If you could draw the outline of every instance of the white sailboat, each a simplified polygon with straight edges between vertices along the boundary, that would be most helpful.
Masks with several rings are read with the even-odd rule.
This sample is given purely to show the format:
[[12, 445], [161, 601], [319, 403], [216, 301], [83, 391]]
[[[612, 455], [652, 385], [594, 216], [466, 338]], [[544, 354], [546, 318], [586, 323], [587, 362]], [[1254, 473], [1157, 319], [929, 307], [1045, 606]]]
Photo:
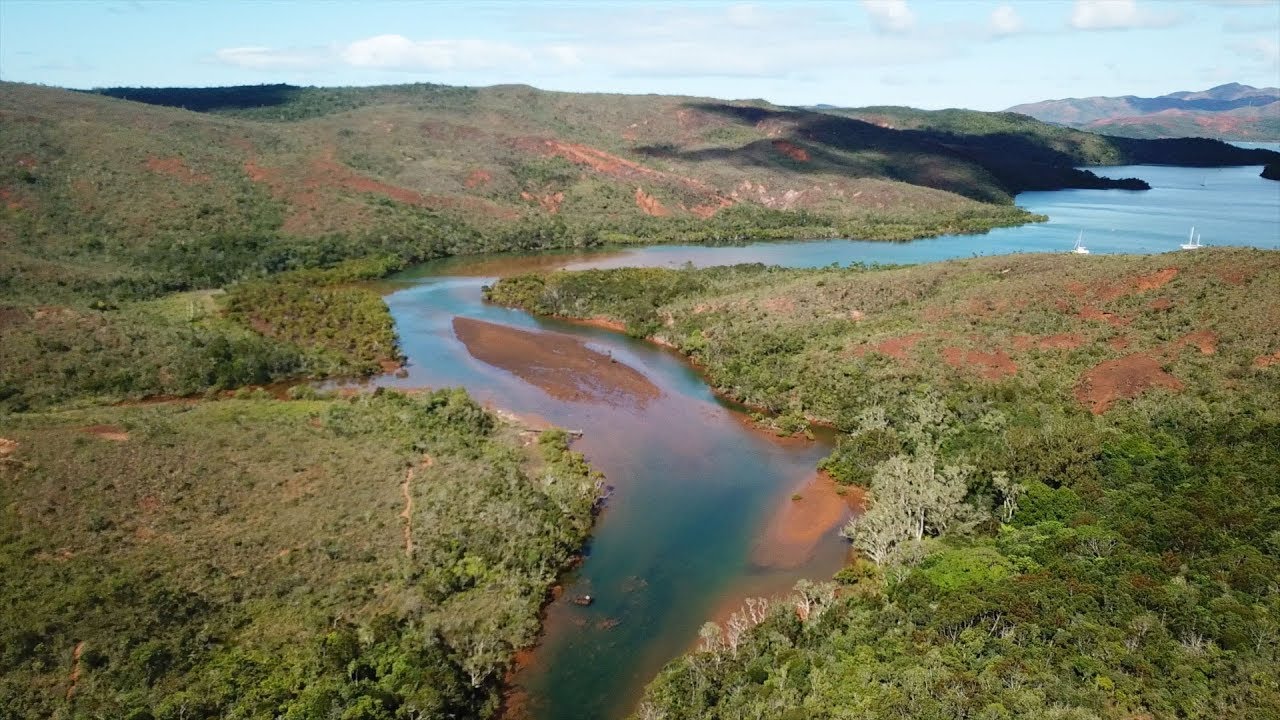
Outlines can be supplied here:
[[1080, 231], [1077, 240], [1073, 249], [1071, 252], [1074, 254], [1089, 254], [1090, 251], [1083, 245], [1083, 231]]
[[1186, 250], [1192, 250], [1199, 249], [1202, 245], [1200, 239], [1200, 235], [1195, 232], [1194, 225], [1190, 231], [1188, 242], [1184, 243], [1180, 245], [1181, 249]]

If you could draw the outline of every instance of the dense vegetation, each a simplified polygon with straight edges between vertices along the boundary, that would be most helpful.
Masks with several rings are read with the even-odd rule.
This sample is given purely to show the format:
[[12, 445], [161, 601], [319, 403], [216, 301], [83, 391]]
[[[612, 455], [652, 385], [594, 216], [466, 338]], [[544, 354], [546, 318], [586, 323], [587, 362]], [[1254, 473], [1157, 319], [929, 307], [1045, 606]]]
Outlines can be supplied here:
[[202, 718], [478, 718], [491, 716], [499, 702], [499, 686], [513, 650], [534, 641], [542, 599], [559, 570], [579, 548], [589, 530], [598, 481], [556, 431], [520, 448], [515, 430], [503, 425], [459, 391], [440, 391], [416, 397], [382, 393], [350, 400], [231, 400], [4, 416], [0, 425], [0, 718], [99, 717], [166, 720]]
[[672, 663], [648, 689], [640, 718], [1022, 718], [1268, 718], [1280, 707], [1280, 514], [1280, 254], [1273, 251], [1217, 250], [1155, 257], [1000, 257], [908, 268], [789, 270], [751, 266], [697, 270], [628, 269], [525, 276], [499, 281], [489, 297], [546, 313], [621, 319], [632, 333], [674, 344], [697, 361], [720, 391], [783, 417], [774, 422], [787, 431], [819, 419], [841, 430], [841, 441], [823, 465], [837, 480], [869, 487], [870, 509], [844, 529], [862, 559], [828, 584], [803, 584], [793, 598], [751, 602], [723, 627], [708, 625], [700, 649]]
[[111, 302], [99, 300], [70, 306], [13, 307], [0, 311], [0, 410], [19, 411], [69, 402], [106, 401], [217, 392], [293, 379], [366, 375], [393, 369], [400, 357], [391, 315], [377, 292], [353, 283], [385, 274], [388, 262], [347, 262], [327, 271], [294, 271], [231, 285], [228, 291], [200, 291], [172, 294], [156, 300]]

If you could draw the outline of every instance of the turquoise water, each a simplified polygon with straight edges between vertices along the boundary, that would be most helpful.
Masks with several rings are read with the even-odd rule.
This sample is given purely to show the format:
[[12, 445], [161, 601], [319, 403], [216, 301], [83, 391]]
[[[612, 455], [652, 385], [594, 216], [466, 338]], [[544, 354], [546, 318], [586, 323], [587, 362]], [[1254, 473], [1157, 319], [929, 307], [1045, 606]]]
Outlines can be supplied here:
[[[784, 502], [828, 449], [827, 442], [779, 441], [746, 427], [737, 413], [716, 400], [698, 374], [673, 353], [606, 331], [533, 318], [522, 312], [482, 304], [480, 287], [494, 276], [524, 269], [724, 264], [754, 262], [808, 267], [855, 262], [914, 263], [977, 255], [1069, 251], [1081, 229], [1092, 253], [1154, 253], [1175, 251], [1194, 224], [1206, 244], [1280, 248], [1280, 183], [1259, 178], [1257, 167], [1202, 170], [1143, 166], [1107, 168], [1103, 175], [1148, 179], [1151, 191], [1078, 190], [1021, 194], [1019, 205], [1050, 216], [1049, 222], [970, 236], [951, 236], [898, 244], [846, 241], [764, 243], [738, 247], [658, 246], [607, 251], [458, 259], [422, 267], [400, 279], [404, 286], [387, 297], [409, 362], [407, 379], [380, 378], [379, 384], [408, 387], [461, 385], [486, 402], [586, 433], [576, 444], [615, 489], [581, 567], [565, 579], [564, 599], [548, 606], [545, 637], [515, 681], [528, 697], [522, 705], [533, 717], [558, 720], [619, 717], [632, 709], [644, 684], [667, 661], [691, 645], [702, 622], [739, 597], [785, 592], [799, 577], [825, 578], [841, 566], [847, 549], [834, 533], [800, 566], [783, 570], [752, 565], [749, 553], [772, 509]], [[663, 390], [660, 397], [641, 406], [559, 401], [507, 372], [474, 360], [452, 334], [453, 316], [472, 317], [525, 328], [573, 334], [641, 371]], [[579, 594], [593, 594], [597, 603], [583, 609], [566, 601]]]

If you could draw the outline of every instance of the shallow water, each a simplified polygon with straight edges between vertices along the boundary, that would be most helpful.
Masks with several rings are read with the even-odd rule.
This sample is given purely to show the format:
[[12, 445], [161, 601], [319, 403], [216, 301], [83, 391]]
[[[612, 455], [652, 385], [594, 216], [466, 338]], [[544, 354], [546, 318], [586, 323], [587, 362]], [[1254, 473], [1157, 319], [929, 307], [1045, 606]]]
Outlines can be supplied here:
[[[951, 236], [906, 243], [834, 241], [751, 244], [743, 247], [666, 246], [456, 259], [424, 266], [399, 278], [404, 287], [387, 296], [408, 361], [408, 378], [378, 380], [390, 386], [464, 386], [483, 401], [586, 433], [575, 445], [607, 477], [615, 492], [596, 528], [586, 561], [565, 582], [564, 598], [548, 607], [545, 637], [515, 679], [523, 694], [521, 707], [535, 717], [558, 720], [619, 717], [632, 709], [643, 686], [665, 662], [691, 645], [702, 622], [743, 597], [783, 592], [800, 577], [828, 578], [845, 560], [846, 548], [834, 532], [824, 539], [807, 562], [783, 571], [753, 566], [750, 554], [773, 509], [786, 500], [830, 447], [827, 442], [780, 441], [747, 427], [738, 413], [716, 399], [701, 378], [674, 353], [603, 330], [534, 318], [523, 312], [482, 304], [480, 287], [496, 275], [538, 269], [759, 262], [808, 267], [855, 262], [910, 263], [1015, 252], [1067, 252], [1081, 230], [1092, 253], [1150, 253], [1175, 251], [1194, 224], [1207, 244], [1280, 248], [1280, 183], [1258, 178], [1260, 168], [1190, 169], [1143, 166], [1108, 168], [1101, 173], [1115, 177], [1141, 176], [1154, 186], [1149, 192], [1080, 190], [1020, 194], [1019, 205], [1050, 216], [1049, 222], [970, 236]], [[559, 401], [512, 374], [472, 358], [453, 334], [454, 316], [572, 334], [645, 374], [662, 392], [656, 400], [633, 404]], [[567, 602], [578, 594], [591, 594], [597, 601], [586, 609]]]

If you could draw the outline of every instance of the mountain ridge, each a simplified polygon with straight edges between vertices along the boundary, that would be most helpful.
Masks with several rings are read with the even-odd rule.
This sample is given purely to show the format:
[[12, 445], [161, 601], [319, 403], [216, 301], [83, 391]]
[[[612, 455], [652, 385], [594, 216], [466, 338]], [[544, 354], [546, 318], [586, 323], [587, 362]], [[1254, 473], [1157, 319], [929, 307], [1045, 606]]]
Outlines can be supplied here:
[[1201, 91], [1179, 91], [1155, 97], [1142, 97], [1131, 95], [1113, 97], [1103, 96], [1054, 99], [1012, 106], [1008, 111], [1028, 115], [1039, 120], [1091, 131], [1124, 136], [1146, 138], [1200, 136], [1229, 140], [1280, 141], [1280, 88], [1270, 87], [1258, 88], [1238, 83], [1228, 83]]
[[1016, 115], [880, 109], [876, 112], [815, 111], [750, 100], [547, 92], [526, 86], [460, 87], [424, 84], [337, 89], [271, 85], [212, 88], [140, 88], [91, 92], [0, 82], [0, 292], [47, 296], [52, 291], [107, 300], [217, 287], [249, 277], [370, 257], [393, 258], [390, 267], [453, 254], [644, 242], [708, 242], [835, 237], [890, 241], [979, 231], [1038, 220], [1012, 201], [1018, 191], [1069, 188], [1146, 188], [1141, 179], [1104, 179], [1078, 166], [1150, 163], [1194, 165], [1266, 164], [1280, 155], [1205, 141], [1129, 141], [1063, 129]]

